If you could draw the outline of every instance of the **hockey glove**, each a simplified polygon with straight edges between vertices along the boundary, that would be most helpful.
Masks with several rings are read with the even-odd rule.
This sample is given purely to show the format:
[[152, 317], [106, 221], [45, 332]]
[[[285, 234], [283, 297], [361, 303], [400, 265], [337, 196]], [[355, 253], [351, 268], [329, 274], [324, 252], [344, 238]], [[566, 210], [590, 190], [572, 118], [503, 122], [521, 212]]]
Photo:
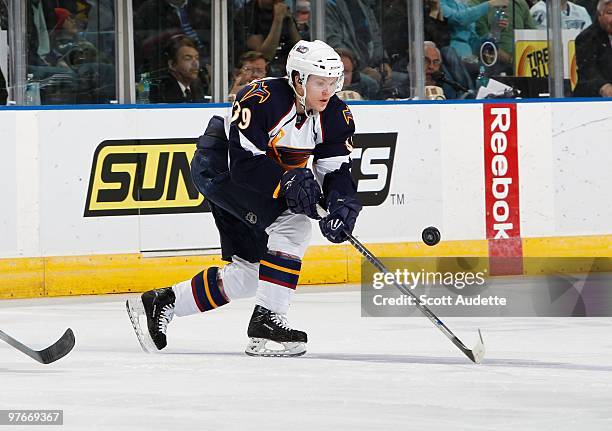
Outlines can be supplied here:
[[358, 200], [352, 197], [342, 196], [336, 191], [331, 191], [327, 201], [327, 207], [330, 214], [318, 222], [323, 235], [330, 241], [334, 243], [340, 243], [346, 241], [348, 237], [346, 233], [352, 233], [359, 213], [363, 207]]
[[306, 168], [296, 168], [285, 173], [282, 178], [280, 184], [280, 191], [279, 195], [285, 197], [288, 208], [291, 212], [298, 214], [304, 214], [309, 217], [315, 219], [319, 219], [316, 206], [322, 195], [321, 189], [314, 176], [311, 170]]

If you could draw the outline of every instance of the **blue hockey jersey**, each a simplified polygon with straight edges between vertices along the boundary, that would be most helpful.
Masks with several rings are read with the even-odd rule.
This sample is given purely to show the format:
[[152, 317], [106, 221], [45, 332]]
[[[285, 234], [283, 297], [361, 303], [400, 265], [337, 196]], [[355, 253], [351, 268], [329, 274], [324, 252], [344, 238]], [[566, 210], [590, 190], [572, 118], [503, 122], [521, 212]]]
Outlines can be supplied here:
[[310, 157], [313, 156], [313, 171], [322, 188], [325, 195], [332, 189], [351, 196], [355, 194], [355, 186], [350, 175], [350, 154], [352, 150], [352, 139], [355, 129], [352, 114], [348, 106], [335, 95], [331, 97], [325, 110], [310, 116], [297, 113], [294, 93], [286, 78], [266, 78], [249, 84], [238, 93], [232, 108], [229, 131], [230, 176], [235, 183], [269, 197], [277, 197], [281, 178], [287, 170], [306, 166]]

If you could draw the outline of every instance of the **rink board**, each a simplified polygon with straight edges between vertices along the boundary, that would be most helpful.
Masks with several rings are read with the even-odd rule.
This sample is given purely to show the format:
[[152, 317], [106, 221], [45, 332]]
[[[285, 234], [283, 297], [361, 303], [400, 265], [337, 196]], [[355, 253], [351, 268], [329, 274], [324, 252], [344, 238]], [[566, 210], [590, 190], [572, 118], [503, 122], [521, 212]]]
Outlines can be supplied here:
[[[360, 198], [366, 203], [354, 233], [380, 256], [483, 256], [507, 253], [528, 256], [612, 256], [612, 218], [609, 138], [612, 134], [612, 103], [591, 101], [504, 104], [351, 104], [357, 134], [354, 155]], [[0, 222], [0, 298], [138, 291], [188, 278], [205, 266], [219, 261], [219, 238], [211, 215], [185, 182], [185, 162], [193, 151], [195, 141], [213, 115], [226, 115], [230, 108], [218, 104], [211, 107], [51, 109], [0, 109], [0, 134], [3, 138], [0, 178], [4, 194]], [[359, 255], [349, 246], [329, 246], [313, 224], [313, 244], [304, 261], [303, 284], [352, 282], [359, 279]], [[434, 225], [442, 231], [442, 242], [436, 247], [426, 247], [420, 240], [422, 229]], [[496, 226], [509, 223], [509, 241], [494, 239]], [[510, 184], [508, 195], [499, 198], [493, 190], [496, 180]], [[147, 159], [144, 171], [137, 173], [135, 160]], [[512, 117], [499, 117], [502, 108], [512, 110]], [[504, 129], [502, 139], [494, 127]]]

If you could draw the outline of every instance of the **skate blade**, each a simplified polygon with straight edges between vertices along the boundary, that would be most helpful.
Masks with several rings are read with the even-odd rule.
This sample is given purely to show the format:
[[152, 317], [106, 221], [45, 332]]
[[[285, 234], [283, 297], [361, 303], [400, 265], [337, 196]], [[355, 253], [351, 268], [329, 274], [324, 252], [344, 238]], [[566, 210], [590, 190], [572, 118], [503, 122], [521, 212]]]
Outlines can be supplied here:
[[143, 331], [140, 322], [142, 317], [145, 328], [147, 327], [146, 320], [146, 316], [144, 311], [144, 307], [140, 298], [135, 299], [128, 299], [126, 302], [126, 309], [141, 348], [147, 353], [155, 353], [158, 351], [148, 331], [149, 330]]
[[[270, 340], [259, 338], [250, 338], [249, 342], [246, 348], [245, 353], [250, 356], [273, 357], [295, 357], [303, 355], [306, 353], [306, 343], [300, 342], [289, 342], [277, 343]], [[266, 346], [268, 342], [282, 346], [282, 349], [275, 349], [267, 348]]]

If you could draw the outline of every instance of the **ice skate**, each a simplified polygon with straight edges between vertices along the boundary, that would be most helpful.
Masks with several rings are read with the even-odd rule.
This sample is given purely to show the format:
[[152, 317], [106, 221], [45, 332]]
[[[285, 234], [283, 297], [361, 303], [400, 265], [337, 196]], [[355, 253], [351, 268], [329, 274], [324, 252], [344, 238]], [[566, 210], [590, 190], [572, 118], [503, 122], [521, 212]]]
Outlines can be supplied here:
[[[131, 299], [126, 302], [127, 311], [140, 344], [144, 351], [151, 353], [162, 349], [167, 346], [166, 334], [167, 326], [174, 316], [174, 311], [175, 295], [172, 288], [163, 288], [149, 291], [142, 294], [140, 298], [136, 299]], [[146, 324], [146, 330], [142, 330], [143, 324]]]
[[[307, 334], [305, 332], [291, 329], [288, 324], [285, 316], [271, 311], [261, 306], [256, 305], [249, 324], [247, 333], [250, 339], [245, 352], [249, 356], [282, 357], [300, 356], [306, 353]], [[271, 342], [272, 346], [268, 346]]]

